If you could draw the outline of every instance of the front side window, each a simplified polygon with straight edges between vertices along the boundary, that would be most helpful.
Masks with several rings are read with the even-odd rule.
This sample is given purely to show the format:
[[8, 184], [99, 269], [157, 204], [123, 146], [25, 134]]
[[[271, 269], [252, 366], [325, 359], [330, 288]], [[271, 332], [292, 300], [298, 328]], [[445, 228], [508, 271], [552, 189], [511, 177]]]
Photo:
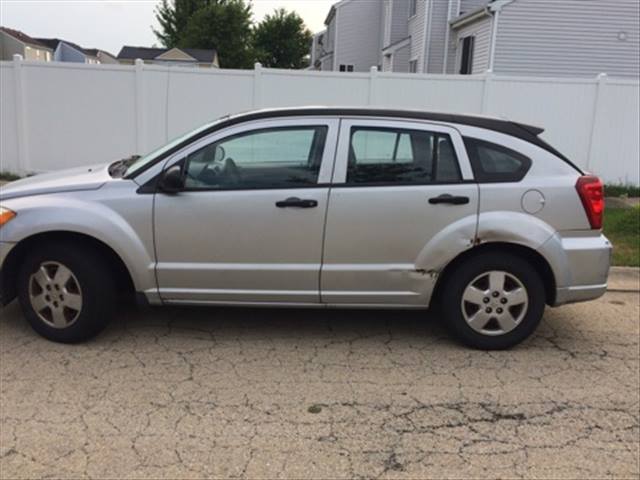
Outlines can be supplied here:
[[489, 142], [465, 136], [464, 141], [474, 174], [475, 179], [480, 182], [510, 182], [519, 181], [525, 176], [531, 165], [531, 160], [527, 157], [511, 149]]
[[347, 184], [375, 185], [449, 183], [455, 183], [461, 180], [456, 154], [449, 135], [445, 134], [418, 130], [366, 127], [352, 127], [351, 132], [347, 174]]
[[232, 136], [210, 144], [188, 155], [185, 160], [184, 168], [186, 189], [203, 189], [212, 190], [278, 188], [302, 188], [317, 184], [327, 131], [327, 126], [281, 127], [257, 130]]
[[409, 65], [409, 73], [417, 73], [417, 60], [410, 60]]
[[341, 64], [339, 67], [339, 71], [342, 72], [353, 72], [354, 70], [354, 65], [349, 65]]

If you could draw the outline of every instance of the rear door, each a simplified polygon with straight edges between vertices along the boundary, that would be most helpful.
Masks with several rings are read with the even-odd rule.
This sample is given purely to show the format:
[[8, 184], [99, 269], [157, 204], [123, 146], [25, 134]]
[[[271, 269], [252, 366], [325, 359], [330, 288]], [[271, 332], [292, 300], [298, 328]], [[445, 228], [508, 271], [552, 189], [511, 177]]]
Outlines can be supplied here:
[[416, 306], [427, 305], [434, 282], [428, 273], [420, 270], [429, 259], [423, 258], [427, 246], [437, 234], [456, 222], [466, 220], [470, 228], [468, 243], [474, 240], [478, 206], [478, 187], [474, 181], [462, 140], [456, 129], [448, 126], [418, 122], [357, 119], [342, 119], [325, 231], [324, 255], [321, 277], [321, 299], [326, 304], [399, 305]]

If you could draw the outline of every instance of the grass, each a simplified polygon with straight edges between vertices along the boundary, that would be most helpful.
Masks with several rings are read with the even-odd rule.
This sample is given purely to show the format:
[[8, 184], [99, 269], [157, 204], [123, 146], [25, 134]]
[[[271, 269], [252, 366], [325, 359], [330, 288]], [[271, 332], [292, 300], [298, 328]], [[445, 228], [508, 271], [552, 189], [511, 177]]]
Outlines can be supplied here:
[[640, 186], [629, 185], [619, 184], [606, 184], [604, 188], [606, 197], [640, 197]]
[[17, 180], [21, 178], [20, 176], [9, 172], [0, 171], [0, 181], [12, 181]]
[[630, 208], [607, 208], [604, 217], [604, 233], [612, 243], [614, 247], [613, 252], [613, 265], [622, 266], [640, 266], [640, 206]]

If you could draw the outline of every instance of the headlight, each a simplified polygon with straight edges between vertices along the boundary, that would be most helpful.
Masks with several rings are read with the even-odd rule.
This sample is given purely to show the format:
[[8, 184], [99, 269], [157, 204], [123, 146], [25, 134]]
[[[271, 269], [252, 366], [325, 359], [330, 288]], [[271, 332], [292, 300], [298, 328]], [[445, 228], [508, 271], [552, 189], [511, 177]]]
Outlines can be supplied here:
[[0, 206], [0, 227], [1, 227], [7, 223], [14, 218], [15, 218], [16, 214], [15, 212], [7, 208], [3, 207]]

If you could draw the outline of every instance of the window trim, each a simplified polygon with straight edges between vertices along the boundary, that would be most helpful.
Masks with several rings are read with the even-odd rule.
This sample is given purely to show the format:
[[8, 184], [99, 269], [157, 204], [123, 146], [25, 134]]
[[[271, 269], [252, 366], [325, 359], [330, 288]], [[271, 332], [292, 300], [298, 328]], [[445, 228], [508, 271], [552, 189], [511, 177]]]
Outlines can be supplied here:
[[348, 157], [352, 127], [374, 127], [385, 129], [416, 130], [444, 134], [449, 134], [458, 162], [458, 167], [461, 174], [461, 180], [454, 182], [432, 182], [421, 184], [412, 183], [405, 186], [434, 186], [440, 184], [451, 184], [474, 183], [474, 177], [462, 138], [458, 130], [450, 126], [436, 123], [399, 120], [387, 120], [365, 119], [354, 117], [343, 117], [341, 123], [333, 175], [331, 182], [332, 188], [348, 188], [375, 187], [404, 186], [404, 182], [387, 184], [377, 183], [372, 185], [364, 184], [347, 184]]
[[324, 126], [328, 127], [317, 183], [301, 187], [248, 188], [226, 189], [198, 189], [193, 192], [225, 192], [246, 190], [277, 189], [287, 190], [294, 189], [314, 188], [328, 185], [331, 179], [335, 160], [334, 156], [336, 148], [340, 121], [337, 117], [308, 116], [298, 117], [293, 116], [279, 119], [266, 119], [250, 121], [245, 123], [235, 124], [210, 133], [175, 151], [162, 160], [156, 163], [136, 177], [136, 181], [141, 184], [138, 193], [158, 193], [157, 183], [163, 172], [175, 165], [180, 164], [186, 157], [207, 145], [241, 133], [246, 133], [257, 130], [263, 130], [268, 128], [291, 127]]

